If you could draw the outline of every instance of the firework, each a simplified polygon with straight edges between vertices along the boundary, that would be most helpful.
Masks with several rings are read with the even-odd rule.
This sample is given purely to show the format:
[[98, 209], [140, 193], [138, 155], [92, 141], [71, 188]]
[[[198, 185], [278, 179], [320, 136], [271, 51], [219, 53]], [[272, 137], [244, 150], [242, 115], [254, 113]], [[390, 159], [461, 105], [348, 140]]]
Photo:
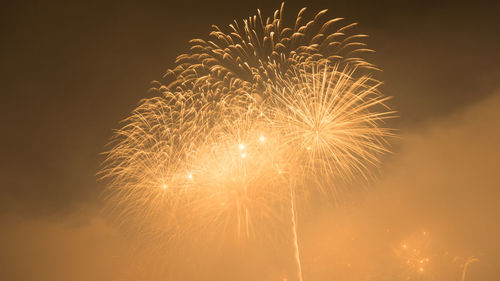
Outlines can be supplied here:
[[110, 202], [121, 221], [131, 221], [144, 231], [157, 232], [167, 240], [179, 236], [179, 232], [229, 233], [238, 239], [254, 237], [253, 225], [270, 225], [291, 211], [295, 253], [300, 281], [302, 276], [298, 247], [295, 202], [296, 192], [304, 193], [315, 188], [326, 194], [338, 195], [334, 179], [351, 180], [357, 177], [365, 177], [369, 166], [377, 164], [379, 155], [388, 151], [385, 138], [392, 135], [390, 130], [384, 127], [384, 120], [394, 113], [384, 103], [388, 100], [378, 90], [380, 83], [365, 72], [376, 67], [355, 55], [369, 50], [357, 40], [365, 35], [346, 36], [345, 31], [354, 25], [336, 28], [335, 24], [342, 19], [324, 20], [326, 10], [319, 12], [311, 21], [303, 22], [304, 9], [299, 12], [294, 25], [285, 25], [282, 6], [271, 18], [263, 19], [260, 13], [240, 23], [235, 21], [228, 35], [215, 26], [210, 41], [192, 40], [191, 53], [178, 56], [176, 67], [167, 73], [165, 80], [154, 87], [160, 96], [144, 100], [116, 133], [102, 173], [104, 178], [109, 178]]
[[427, 231], [423, 231], [409, 236], [393, 249], [402, 266], [402, 278], [409, 280], [459, 280], [464, 281], [466, 277], [468, 268], [471, 264], [480, 261], [476, 257], [472, 256], [465, 258], [458, 255], [451, 254], [449, 250], [440, 245], [435, 239], [431, 239], [431, 234]]
[[340, 70], [338, 65], [332, 65], [324, 61], [297, 65], [291, 74], [289, 74], [276, 85], [269, 85], [270, 98], [268, 99], [272, 126], [282, 133], [282, 139], [290, 157], [288, 161], [302, 171], [302, 178], [322, 183], [324, 192], [335, 191], [335, 185], [327, 179], [331, 178], [350, 180], [357, 176], [366, 177], [365, 173], [370, 165], [377, 165], [379, 154], [387, 152], [385, 138], [392, 135], [391, 130], [383, 126], [384, 119], [392, 118], [393, 113], [385, 104], [388, 98], [383, 96], [377, 89], [381, 83], [367, 76], [355, 77], [356, 69], [345, 68]]
[[250, 110], [238, 118], [235, 114], [220, 121], [217, 127], [213, 129], [210, 139], [204, 145], [200, 146], [189, 161], [192, 178], [192, 185], [198, 192], [198, 197], [192, 202], [193, 210], [198, 225], [206, 229], [211, 225], [216, 227], [219, 232], [233, 226], [233, 230], [238, 237], [242, 236], [249, 237], [252, 233], [252, 227], [257, 221], [261, 225], [268, 221], [274, 221], [277, 217], [277, 209], [286, 186], [286, 180], [281, 166], [284, 162], [279, 146], [278, 140], [268, 128], [261, 115]]
[[[121, 221], [137, 218], [140, 223], [136, 226], [139, 228], [155, 220], [165, 221], [165, 215], [170, 222], [161, 227], [168, 232], [168, 225], [174, 226], [179, 223], [176, 217], [180, 214], [186, 214], [194, 199], [198, 200], [201, 185], [197, 186], [193, 176], [196, 164], [193, 159], [206, 156], [200, 151], [205, 150], [209, 142], [213, 149], [214, 143], [220, 140], [223, 131], [228, 129], [221, 120], [245, 110], [239, 104], [245, 98], [241, 96], [231, 99], [217, 98], [217, 92], [185, 93], [167, 93], [159, 97], [143, 100], [131, 116], [123, 121], [125, 125], [117, 131], [112, 141], [114, 146], [108, 153], [104, 168], [101, 172], [104, 178], [109, 178], [109, 201], [113, 203], [111, 206]], [[215, 98], [218, 102], [212, 102]]]
[[284, 18], [284, 2], [280, 9], [275, 11], [273, 17], [263, 18], [259, 9], [257, 14], [241, 22], [235, 21], [230, 26], [226, 33], [220, 28], [214, 25], [208, 41], [201, 39], [191, 39], [191, 52], [177, 57], [176, 62], [177, 66], [165, 74], [163, 83], [157, 82], [156, 85], [167, 85], [162, 89], [156, 87], [157, 90], [182, 91], [203, 88], [214, 88], [236, 94], [250, 94], [258, 98], [262, 98], [268, 83], [273, 83], [284, 75], [299, 62], [311, 62], [321, 60], [326, 60], [332, 64], [350, 65], [364, 69], [376, 69], [376, 67], [362, 58], [363, 53], [372, 52], [362, 40], [367, 36], [363, 34], [348, 34], [349, 29], [353, 28], [357, 24], [338, 25], [342, 18], [327, 19], [325, 15], [328, 10], [322, 10], [309, 20], [304, 16], [306, 8], [301, 9], [293, 22], [287, 22]]

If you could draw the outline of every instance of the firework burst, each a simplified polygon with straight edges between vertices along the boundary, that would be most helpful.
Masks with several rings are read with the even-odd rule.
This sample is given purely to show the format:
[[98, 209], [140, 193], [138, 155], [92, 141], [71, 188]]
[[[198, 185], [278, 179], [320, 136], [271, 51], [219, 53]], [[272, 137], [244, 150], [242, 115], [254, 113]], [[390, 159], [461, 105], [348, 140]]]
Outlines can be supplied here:
[[298, 64], [291, 73], [274, 85], [269, 85], [270, 98], [268, 98], [272, 127], [281, 132], [284, 149], [288, 149], [289, 161], [293, 167], [298, 168], [301, 172], [303, 179], [309, 179], [322, 184], [324, 192], [336, 191], [335, 186], [329, 179], [353, 180], [357, 176], [365, 177], [370, 165], [376, 165], [380, 154], [388, 152], [385, 138], [392, 136], [391, 130], [383, 126], [385, 119], [392, 118], [393, 112], [384, 104], [389, 98], [382, 95], [377, 89], [381, 83], [367, 76], [356, 77], [356, 68], [347, 68], [339, 69], [339, 65], [330, 65], [327, 61], [319, 62]]
[[390, 130], [384, 127], [384, 121], [394, 114], [384, 103], [388, 100], [378, 90], [380, 83], [364, 72], [376, 67], [355, 55], [369, 50], [357, 40], [365, 35], [345, 35], [352, 25], [334, 28], [339, 19], [324, 20], [326, 10], [319, 12], [311, 21], [303, 22], [304, 9], [299, 12], [294, 25], [287, 26], [283, 18], [283, 5], [271, 18], [263, 19], [260, 13], [240, 23], [234, 21], [228, 34], [215, 27], [210, 41], [192, 40], [191, 53], [178, 56], [175, 69], [168, 72], [163, 82], [155, 85], [158, 97], [143, 100], [114, 137], [102, 174], [109, 182], [109, 200], [121, 221], [132, 221], [145, 231], [157, 231], [168, 240], [186, 231], [215, 234], [222, 231], [233, 234], [238, 239], [256, 236], [253, 225], [269, 225], [289, 213], [291, 208], [295, 252], [300, 280], [301, 274], [297, 236], [295, 201], [296, 189], [303, 193], [315, 187], [327, 194], [338, 195], [333, 179], [351, 180], [357, 177], [365, 177], [369, 167], [378, 163], [378, 156], [387, 151], [385, 138], [392, 135]]

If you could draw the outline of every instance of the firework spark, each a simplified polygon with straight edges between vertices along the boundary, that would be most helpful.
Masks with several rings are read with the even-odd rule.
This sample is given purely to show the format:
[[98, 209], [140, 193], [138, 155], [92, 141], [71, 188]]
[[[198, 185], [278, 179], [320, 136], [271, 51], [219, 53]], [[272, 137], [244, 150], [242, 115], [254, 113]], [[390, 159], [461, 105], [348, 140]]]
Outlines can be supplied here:
[[468, 268], [472, 264], [480, 260], [473, 256], [466, 258], [453, 254], [436, 240], [431, 238], [431, 234], [427, 231], [420, 231], [406, 238], [398, 245], [394, 247], [395, 254], [402, 266], [402, 277], [406, 280], [465, 280]]

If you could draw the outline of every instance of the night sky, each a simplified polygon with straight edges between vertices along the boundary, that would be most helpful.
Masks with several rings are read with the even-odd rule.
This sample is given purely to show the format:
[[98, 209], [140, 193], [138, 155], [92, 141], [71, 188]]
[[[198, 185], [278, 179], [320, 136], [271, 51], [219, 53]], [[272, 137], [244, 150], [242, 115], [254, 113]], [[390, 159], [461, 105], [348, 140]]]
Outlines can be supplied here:
[[[99, 215], [105, 183], [98, 181], [96, 174], [104, 158], [105, 146], [114, 131], [143, 98], [149, 97], [150, 82], [160, 78], [168, 68], [174, 67], [175, 56], [188, 51], [188, 41], [193, 38], [206, 38], [213, 24], [224, 28], [235, 19], [242, 19], [255, 14], [258, 8], [267, 16], [280, 7], [281, 1], [206, 1], [198, 3], [190, 1], [86, 1], [76, 2], [14, 1], [2, 4], [0, 11], [1, 53], [1, 136], [2, 157], [0, 172], [0, 279], [14, 281], [51, 280], [142, 280], [118, 277], [116, 257], [126, 251], [120, 232]], [[384, 83], [382, 92], [395, 98], [390, 102], [400, 116], [394, 123], [400, 137], [393, 142], [393, 154], [387, 157], [379, 172], [379, 178], [354, 207], [340, 210], [331, 216], [322, 215], [307, 223], [304, 232], [305, 257], [322, 257], [327, 248], [316, 246], [313, 241], [329, 239], [315, 222], [335, 218], [359, 232], [396, 229], [402, 236], [424, 228], [437, 234], [447, 247], [463, 254], [477, 256], [481, 261], [471, 266], [469, 280], [492, 280], [499, 278], [500, 238], [499, 175], [500, 143], [500, 27], [497, 7], [490, 3], [478, 1], [459, 4], [452, 1], [435, 2], [337, 1], [288, 1], [284, 12], [293, 17], [301, 7], [307, 6], [310, 14], [328, 8], [328, 17], [345, 17], [344, 23], [359, 22], [355, 31], [369, 35], [368, 46], [376, 51], [369, 59], [384, 70], [378, 76]], [[323, 263], [312, 267], [306, 274], [312, 277], [329, 276], [321, 280], [335, 280], [335, 271]], [[376, 247], [365, 255], [376, 256]]]

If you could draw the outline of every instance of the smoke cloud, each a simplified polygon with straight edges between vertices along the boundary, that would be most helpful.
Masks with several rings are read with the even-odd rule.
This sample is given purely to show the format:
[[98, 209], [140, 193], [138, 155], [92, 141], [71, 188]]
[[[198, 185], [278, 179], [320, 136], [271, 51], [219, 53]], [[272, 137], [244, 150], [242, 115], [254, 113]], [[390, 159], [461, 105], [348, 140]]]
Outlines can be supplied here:
[[[415, 278], [421, 275], [446, 280], [460, 280], [465, 262], [473, 256], [480, 260], [470, 264], [466, 276], [468, 280], [494, 280], [500, 257], [500, 226], [496, 220], [500, 214], [498, 169], [500, 130], [500, 94], [496, 93], [481, 101], [449, 116], [433, 120], [418, 128], [402, 128], [395, 146], [395, 152], [386, 162], [375, 183], [355, 199], [334, 208], [325, 208], [303, 215], [299, 220], [299, 236], [301, 240], [303, 267], [306, 280], [401, 280], [408, 277]], [[140, 250], [142, 244], [132, 239], [91, 208], [84, 208], [64, 217], [25, 216], [5, 215], [0, 219], [0, 270], [2, 279], [14, 281], [67, 280], [87, 281], [104, 280], [165, 280], [169, 264], [158, 262], [163, 254]], [[272, 254], [273, 248], [262, 247], [238, 253], [219, 247], [208, 246], [209, 250], [219, 249], [218, 253], [200, 250], [195, 260], [206, 260], [205, 264], [198, 267], [198, 272], [192, 272], [192, 267], [170, 264], [193, 280], [275, 280], [279, 278], [293, 279], [293, 265], [287, 257], [291, 252]]]

